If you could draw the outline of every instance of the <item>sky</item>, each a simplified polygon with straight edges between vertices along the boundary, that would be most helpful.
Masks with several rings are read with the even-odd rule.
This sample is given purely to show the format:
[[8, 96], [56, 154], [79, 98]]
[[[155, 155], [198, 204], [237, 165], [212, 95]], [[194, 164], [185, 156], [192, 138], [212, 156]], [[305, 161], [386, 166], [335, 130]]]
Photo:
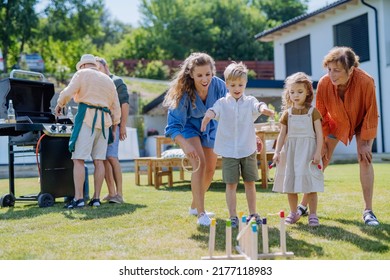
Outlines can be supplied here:
[[[135, 27], [139, 26], [138, 22], [140, 18], [138, 10], [138, 6], [140, 2], [139, 0], [105, 0], [106, 6], [111, 13], [112, 17], [113, 17], [125, 23], [131, 24]], [[323, 7], [327, 5], [336, 1], [337, 0], [309, 0], [309, 12]]]
[[133, 25], [132, 26], [136, 27], [138, 26], [138, 22], [140, 18], [138, 10], [138, 6], [140, 2], [139, 0], [105, 0], [105, 4], [108, 9], [110, 12], [112, 17], [117, 19], [125, 23], [129, 23]]

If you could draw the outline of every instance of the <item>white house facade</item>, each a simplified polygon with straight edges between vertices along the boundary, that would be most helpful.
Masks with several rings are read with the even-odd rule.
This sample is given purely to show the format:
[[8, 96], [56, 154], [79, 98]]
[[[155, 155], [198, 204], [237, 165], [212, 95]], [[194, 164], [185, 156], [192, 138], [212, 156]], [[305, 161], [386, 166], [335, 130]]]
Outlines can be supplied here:
[[[274, 46], [275, 80], [283, 80], [289, 75], [298, 71], [304, 71], [316, 82], [327, 72], [322, 66], [322, 60], [331, 48], [335, 46], [350, 46], [360, 57], [360, 67], [369, 73], [375, 79], [378, 108], [380, 116], [377, 138], [374, 149], [377, 153], [390, 152], [390, 120], [390, 110], [386, 110], [390, 105], [390, 0], [339, 0], [316, 11], [292, 19], [272, 29], [263, 31], [255, 36], [258, 41], [273, 42]], [[334, 153], [356, 153], [356, 144], [352, 143], [347, 147], [339, 145]]]

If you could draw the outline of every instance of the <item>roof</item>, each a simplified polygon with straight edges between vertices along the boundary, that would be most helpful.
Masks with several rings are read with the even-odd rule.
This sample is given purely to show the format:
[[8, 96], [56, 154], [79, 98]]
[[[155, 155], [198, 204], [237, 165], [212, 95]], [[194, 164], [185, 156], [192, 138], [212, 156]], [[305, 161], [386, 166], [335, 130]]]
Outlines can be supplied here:
[[166, 90], [165, 92], [164, 92], [156, 98], [154, 99], [143, 107], [142, 114], [146, 114], [153, 109], [162, 104], [163, 101], [167, 92]]
[[339, 0], [328, 5], [324, 7], [309, 13], [298, 16], [283, 23], [273, 28], [259, 33], [254, 36], [255, 39], [265, 42], [270, 42], [275, 40], [275, 38], [281, 36], [283, 32], [288, 32], [296, 29], [298, 24], [306, 25], [313, 22], [319, 17], [323, 18], [326, 14], [331, 14], [334, 8], [345, 9], [347, 5], [351, 4], [356, 5], [358, 4], [358, 0]]

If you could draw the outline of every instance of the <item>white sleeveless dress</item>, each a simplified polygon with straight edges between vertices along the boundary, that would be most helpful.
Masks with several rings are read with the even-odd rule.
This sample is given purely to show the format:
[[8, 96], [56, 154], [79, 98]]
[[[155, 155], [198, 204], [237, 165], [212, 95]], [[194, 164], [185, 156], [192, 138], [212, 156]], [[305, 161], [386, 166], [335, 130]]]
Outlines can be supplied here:
[[[280, 157], [280, 161], [276, 169], [273, 191], [283, 193], [299, 193], [322, 192], [324, 191], [324, 179], [322, 169], [318, 169], [317, 165], [311, 164], [316, 148], [316, 135], [313, 127], [312, 114], [314, 107], [310, 107], [308, 114], [302, 115], [292, 115], [292, 108], [288, 108], [288, 125], [287, 140], [281, 151]], [[322, 161], [320, 164], [323, 167]]]

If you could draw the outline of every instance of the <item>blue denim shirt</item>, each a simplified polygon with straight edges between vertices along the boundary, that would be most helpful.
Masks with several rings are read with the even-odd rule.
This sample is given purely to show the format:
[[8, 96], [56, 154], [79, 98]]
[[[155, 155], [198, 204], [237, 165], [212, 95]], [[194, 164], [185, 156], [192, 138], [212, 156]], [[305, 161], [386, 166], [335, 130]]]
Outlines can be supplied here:
[[206, 102], [204, 103], [197, 94], [195, 101], [196, 108], [193, 108], [191, 101], [187, 93], [184, 94], [177, 108], [168, 110], [167, 125], [165, 129], [165, 136], [170, 137], [173, 139], [180, 134], [185, 138], [200, 137], [202, 146], [206, 147], [213, 148], [216, 134], [217, 124], [216, 120], [211, 120], [204, 132], [200, 131], [202, 120], [207, 110], [212, 107], [217, 100], [225, 96], [227, 92], [225, 82], [219, 78], [214, 76], [212, 79], [208, 91]]

